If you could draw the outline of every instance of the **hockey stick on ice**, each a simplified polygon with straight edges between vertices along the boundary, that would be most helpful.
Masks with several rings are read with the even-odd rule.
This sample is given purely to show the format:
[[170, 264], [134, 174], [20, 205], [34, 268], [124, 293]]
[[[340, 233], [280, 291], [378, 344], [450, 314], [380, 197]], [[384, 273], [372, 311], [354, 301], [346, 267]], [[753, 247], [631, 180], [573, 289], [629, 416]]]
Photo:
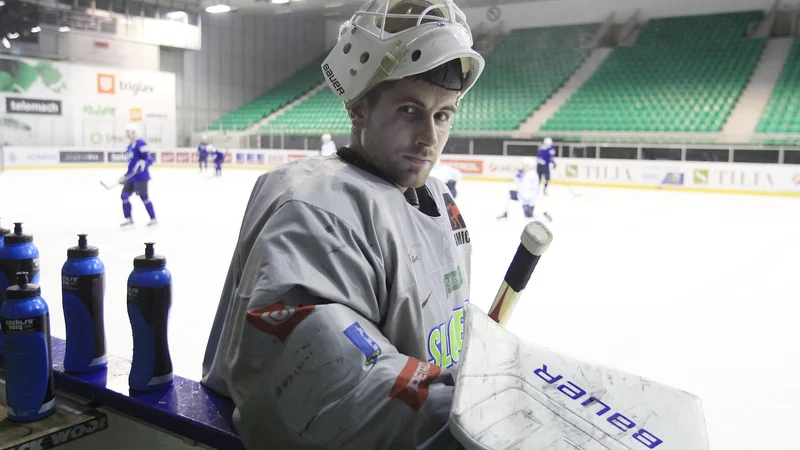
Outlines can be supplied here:
[[491, 318], [504, 327], [508, 321], [538, 262], [544, 252], [548, 249], [553, 237], [552, 233], [543, 223], [536, 221], [526, 225], [521, 236], [521, 242], [509, 267], [499, 290], [488, 314]]
[[[575, 197], [581, 197], [580, 193], [577, 192], [573, 190], [571, 184], [565, 180], [559, 178], [560, 183], [565, 185], [570, 193]], [[555, 170], [553, 178], [556, 178], [555, 174]]]
[[131, 174], [133, 175], [128, 176], [113, 183], [107, 183], [101, 180], [100, 183], [105, 189], [109, 190], [117, 186], [118, 185], [123, 184], [133, 177], [136, 174]]

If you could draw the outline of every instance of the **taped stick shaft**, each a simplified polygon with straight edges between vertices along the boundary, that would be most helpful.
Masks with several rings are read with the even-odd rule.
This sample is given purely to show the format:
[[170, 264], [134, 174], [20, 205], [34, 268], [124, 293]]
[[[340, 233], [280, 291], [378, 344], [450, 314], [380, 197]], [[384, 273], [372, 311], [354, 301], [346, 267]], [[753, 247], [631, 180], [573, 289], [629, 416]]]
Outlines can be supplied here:
[[488, 316], [501, 325], [505, 327], [522, 293], [525, 289], [541, 257], [552, 241], [552, 234], [546, 226], [539, 222], [531, 222], [525, 228], [521, 237], [521, 242], [507, 271], [503, 281], [491, 307]]
[[541, 255], [532, 255], [521, 243], [508, 269], [503, 282], [495, 298], [489, 313], [490, 317], [502, 326], [506, 325], [515, 307], [518, 300], [528, 283]]

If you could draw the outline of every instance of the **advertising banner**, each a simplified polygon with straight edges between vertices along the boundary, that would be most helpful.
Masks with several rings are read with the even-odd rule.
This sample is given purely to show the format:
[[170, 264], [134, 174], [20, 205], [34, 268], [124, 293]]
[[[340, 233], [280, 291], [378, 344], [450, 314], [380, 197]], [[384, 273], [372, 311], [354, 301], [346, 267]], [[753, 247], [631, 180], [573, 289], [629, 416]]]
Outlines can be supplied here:
[[62, 164], [81, 163], [101, 163], [105, 162], [105, 154], [101, 151], [83, 151], [61, 150], [59, 153], [59, 159]]
[[72, 112], [76, 118], [74, 131], [76, 138], [76, 144], [92, 148], [103, 148], [126, 145], [125, 126], [129, 123], [136, 123], [140, 134], [152, 148], [169, 148], [175, 146], [176, 125], [175, 86], [175, 77], [173, 73], [77, 65], [72, 65], [71, 72], [76, 100]]
[[128, 145], [125, 136], [125, 125], [132, 122], [138, 124], [141, 134], [152, 147], [174, 147], [176, 132], [176, 106], [175, 75], [171, 73], [118, 68], [98, 67], [33, 59], [2, 56], [0, 61], [0, 104], [4, 109], [0, 114], [0, 142], [12, 146], [74, 146], [103, 149]]
[[61, 162], [59, 152], [56, 148], [38, 147], [6, 147], [3, 152], [4, 165], [8, 168], [30, 166], [50, 166], [57, 165]]
[[15, 146], [60, 145], [73, 145], [71, 126], [72, 122], [67, 118], [65, 113], [71, 106], [69, 96], [69, 64], [45, 61], [33, 59], [2, 56], [0, 60], [0, 103], [4, 108], [0, 122], [0, 137], [5, 145]]

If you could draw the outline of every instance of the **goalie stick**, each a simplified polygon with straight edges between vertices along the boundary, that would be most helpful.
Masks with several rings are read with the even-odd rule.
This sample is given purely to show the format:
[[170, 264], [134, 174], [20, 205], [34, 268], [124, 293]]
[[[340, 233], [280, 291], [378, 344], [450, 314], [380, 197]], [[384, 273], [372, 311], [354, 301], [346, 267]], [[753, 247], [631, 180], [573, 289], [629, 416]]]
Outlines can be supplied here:
[[548, 249], [553, 237], [549, 229], [541, 222], [535, 221], [526, 225], [521, 236], [521, 242], [509, 267], [488, 314], [491, 318], [504, 327], [507, 323], [522, 293], [526, 287], [535, 268], [544, 252]]

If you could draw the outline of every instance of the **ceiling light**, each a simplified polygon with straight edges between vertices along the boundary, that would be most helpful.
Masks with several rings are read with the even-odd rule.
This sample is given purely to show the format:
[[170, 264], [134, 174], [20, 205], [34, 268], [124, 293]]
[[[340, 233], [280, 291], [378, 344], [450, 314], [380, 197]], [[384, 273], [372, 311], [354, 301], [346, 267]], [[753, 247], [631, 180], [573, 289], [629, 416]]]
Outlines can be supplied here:
[[19, 37], [19, 33], [8, 33], [7, 36], [8, 39], [17, 39]]
[[165, 14], [168, 19], [177, 20], [183, 19], [187, 17], [187, 13], [183, 11], [172, 11]]
[[0, 0], [0, 7], [4, 6], [5, 5], [5, 1]]
[[270, 0], [275, 4], [284, 4], [289, 2], [289, 0]]
[[230, 6], [221, 4], [216, 4], [218, 5], [213, 5], [206, 8], [206, 12], [214, 14], [221, 13], [229, 12], [231, 10]]
[[70, 31], [70, 27], [66, 26], [60, 26], [58, 29], [59, 32], [68, 32]]
[[9, 40], [5, 37], [3, 37], [2, 40], [2, 44], [6, 49], [10, 49], [11, 45]]
[[31, 33], [37, 33], [41, 31], [41, 27], [37, 25], [31, 28]]

